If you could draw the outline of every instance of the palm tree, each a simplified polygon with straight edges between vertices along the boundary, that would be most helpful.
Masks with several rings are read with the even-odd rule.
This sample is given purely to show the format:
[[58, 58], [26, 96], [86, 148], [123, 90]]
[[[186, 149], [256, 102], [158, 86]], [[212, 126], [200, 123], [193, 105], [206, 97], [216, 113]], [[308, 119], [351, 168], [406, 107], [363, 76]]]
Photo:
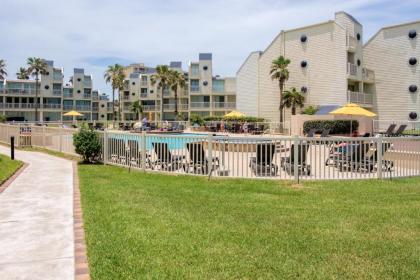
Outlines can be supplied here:
[[296, 115], [296, 107], [298, 107], [303, 108], [304, 104], [305, 97], [293, 87], [289, 90], [284, 91], [283, 96], [283, 107], [291, 108], [292, 110], [292, 115]]
[[151, 84], [153, 85], [157, 84], [158, 89], [161, 89], [161, 121], [163, 118], [163, 94], [164, 90], [169, 88], [170, 84], [171, 77], [169, 69], [167, 65], [158, 65], [156, 68], [156, 74], [153, 74], [150, 79], [151, 80]]
[[16, 72], [17, 79], [26, 80], [30, 79], [29, 78], [28, 71], [24, 67], [20, 67], [17, 73]]
[[118, 101], [119, 99], [118, 106], [118, 120], [121, 121], [122, 119], [122, 103], [123, 105], [122, 98], [122, 93], [124, 89], [125, 79], [125, 74], [122, 70], [117, 77], [118, 93]]
[[47, 69], [47, 64], [46, 64], [44, 59], [39, 58], [35, 57], [31, 57], [27, 59], [28, 68], [27, 71], [28, 75], [31, 75], [35, 77], [35, 122], [39, 121], [38, 120], [38, 114], [37, 116], [38, 110], [38, 101], [39, 81], [39, 75], [45, 73]]
[[177, 96], [178, 89], [182, 89], [185, 88], [186, 84], [185, 74], [181, 72], [174, 70], [169, 69], [170, 77], [170, 82], [169, 80], [170, 85], [170, 89], [174, 91], [175, 104], [174, 113], [177, 118], [178, 116], [178, 94]]
[[272, 81], [273, 80], [278, 80], [279, 84], [280, 94], [280, 104], [279, 108], [280, 114], [280, 124], [281, 126], [284, 120], [283, 115], [283, 95], [284, 85], [287, 80], [288, 80], [289, 76], [289, 72], [287, 68], [291, 61], [283, 56], [279, 56], [278, 58], [272, 61], [270, 73]]
[[112, 89], [112, 109], [113, 127], [115, 127], [115, 90], [119, 88], [120, 78], [121, 74], [123, 71], [123, 66], [119, 65], [120, 64], [116, 64], [114, 65], [110, 65], [104, 74], [104, 78], [106, 82], [107, 83], [111, 83]]
[[6, 75], [7, 77], [6, 67], [5, 60], [1, 59], [0, 60], [0, 80], [5, 80]]
[[137, 119], [140, 120], [142, 119], [143, 115], [143, 107], [138, 99], [137, 101], [133, 102], [133, 103], [131, 107], [131, 111], [135, 114]]

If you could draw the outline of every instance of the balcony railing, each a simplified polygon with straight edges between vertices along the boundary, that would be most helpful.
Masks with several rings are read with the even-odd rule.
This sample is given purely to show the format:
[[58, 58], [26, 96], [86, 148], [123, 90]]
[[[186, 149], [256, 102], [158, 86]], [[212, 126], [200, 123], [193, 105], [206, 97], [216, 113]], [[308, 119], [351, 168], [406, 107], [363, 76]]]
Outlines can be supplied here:
[[54, 89], [53, 91], [53, 95], [60, 95], [61, 97], [62, 93], [62, 90], [60, 89]]
[[64, 93], [63, 96], [65, 98], [72, 98], [73, 97], [73, 93]]
[[369, 82], [373, 82], [375, 79], [375, 75], [374, 71], [366, 68], [363, 68], [363, 80]]
[[200, 92], [200, 86], [191, 86], [190, 89], [191, 92]]
[[357, 65], [350, 63], [348, 63], [347, 72], [348, 75], [357, 76], [357, 67], [358, 69]]
[[351, 51], [355, 51], [357, 47], [358, 43], [357, 39], [354, 37], [349, 35], [347, 36], [346, 45], [348, 50]]
[[97, 112], [99, 111], [99, 107], [95, 106], [93, 108], [92, 106], [92, 111]]
[[140, 84], [142, 87], [147, 87], [148, 83], [147, 81], [141, 81]]
[[141, 93], [140, 96], [141, 98], [145, 98], [149, 95], [146, 93]]
[[[13, 94], [30, 95], [34, 95], [36, 94], [36, 90], [34, 89], [6, 89], [3, 91], [7, 94]], [[40, 91], [37, 92], [40, 93]]]
[[[9, 109], [33, 109], [37, 106], [33, 103], [0, 103], [0, 108]], [[37, 105], [38, 108], [49, 109], [61, 109], [61, 104], [37, 104], [38, 106]]]
[[91, 111], [91, 106], [87, 105], [76, 105], [76, 110], [83, 111]]
[[83, 98], [86, 99], [91, 99], [91, 94], [83, 94]]
[[42, 108], [47, 109], [61, 109], [62, 105], [61, 107], [61, 104], [42, 104]]
[[74, 109], [74, 105], [68, 105], [64, 104], [63, 107], [64, 110], [73, 110]]
[[[163, 105], [164, 110], [175, 110], [175, 104], [165, 104]], [[177, 107], [178, 110], [188, 110], [188, 104], [178, 104]]]
[[121, 98], [124, 100], [129, 100], [130, 98], [130, 96], [128, 95], [124, 96]]
[[152, 111], [159, 110], [160, 106], [158, 105], [143, 105], [142, 108], [143, 106], [143, 111], [147, 112]]
[[236, 105], [236, 103], [234, 102], [213, 102], [212, 105], [213, 108], [220, 109], [234, 109]]
[[190, 103], [191, 107], [192, 108], [210, 108], [210, 102], [192, 102]]
[[354, 103], [362, 105], [369, 105], [369, 106], [373, 104], [373, 94], [369, 94], [361, 92], [358, 92], [348, 91], [347, 96], [347, 101], [350, 103]]

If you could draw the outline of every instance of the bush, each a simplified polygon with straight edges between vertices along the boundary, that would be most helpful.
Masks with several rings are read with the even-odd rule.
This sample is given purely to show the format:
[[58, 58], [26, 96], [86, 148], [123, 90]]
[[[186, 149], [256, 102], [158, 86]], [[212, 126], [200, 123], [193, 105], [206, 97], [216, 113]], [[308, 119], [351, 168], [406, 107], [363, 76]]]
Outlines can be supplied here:
[[302, 114], [309, 115], [313, 115], [319, 110], [318, 108], [311, 105], [312, 106], [309, 106], [302, 111]]
[[330, 129], [330, 133], [333, 134], [349, 134], [350, 132], [350, 127], [352, 127], [353, 131], [357, 130], [359, 126], [359, 124], [357, 120], [353, 120], [351, 125], [351, 121], [349, 120], [315, 120], [311, 121], [306, 121], [303, 126], [303, 130], [305, 134], [309, 132], [309, 130], [314, 129], [316, 129], [316, 132], [320, 132], [324, 129]]
[[223, 116], [206, 116], [205, 118], [204, 116], [204, 121], [221, 121], [223, 118]]
[[223, 120], [228, 121], [245, 122], [263, 122], [266, 120], [263, 118], [261, 118], [249, 116], [246, 116], [242, 117], [224, 117]]
[[198, 125], [202, 126], [204, 125], [204, 121], [202, 117], [200, 115], [196, 114], [191, 114], [190, 117], [190, 123], [194, 125], [194, 124], [198, 124]]
[[0, 115], [0, 123], [4, 123], [6, 120], [6, 116], [1, 114]]
[[93, 130], [82, 126], [81, 131], [73, 135], [73, 140], [76, 152], [77, 153], [82, 156], [84, 163], [92, 163], [97, 161], [100, 155], [101, 151], [101, 146], [98, 134]]

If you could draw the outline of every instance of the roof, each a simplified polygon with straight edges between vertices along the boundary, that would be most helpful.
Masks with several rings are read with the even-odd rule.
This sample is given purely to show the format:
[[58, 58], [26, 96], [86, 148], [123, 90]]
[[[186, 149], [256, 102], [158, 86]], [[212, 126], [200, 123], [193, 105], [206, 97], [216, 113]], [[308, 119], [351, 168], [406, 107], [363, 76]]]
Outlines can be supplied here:
[[241, 65], [237, 71], [236, 73], [238, 73], [243, 67], [246, 63], [251, 57], [252, 55], [257, 54], [260, 56], [262, 53], [262, 51], [254, 51], [250, 53], [245, 60]]
[[199, 53], [199, 60], [212, 60], [212, 53]]
[[414, 21], [403, 23], [392, 25], [386, 26], [379, 29], [364, 45], [364, 47], [370, 43], [380, 32], [386, 29], [396, 28], [399, 27], [407, 25], [416, 24], [420, 23], [420, 20], [415, 20], [417, 21]]
[[172, 61], [169, 66], [172, 68], [182, 68], [182, 62], [180, 61]]
[[351, 15], [346, 12], [342, 11], [339, 11], [334, 14], [336, 15], [341, 13], [344, 14], [354, 21], [356, 23], [362, 26], [362, 24], [356, 19]]
[[74, 68], [74, 74], [84, 74], [84, 69], [82, 68]]
[[338, 105], [322, 105], [321, 107], [320, 105], [318, 111], [314, 114], [317, 115], [328, 115], [331, 111], [335, 110], [341, 107]]

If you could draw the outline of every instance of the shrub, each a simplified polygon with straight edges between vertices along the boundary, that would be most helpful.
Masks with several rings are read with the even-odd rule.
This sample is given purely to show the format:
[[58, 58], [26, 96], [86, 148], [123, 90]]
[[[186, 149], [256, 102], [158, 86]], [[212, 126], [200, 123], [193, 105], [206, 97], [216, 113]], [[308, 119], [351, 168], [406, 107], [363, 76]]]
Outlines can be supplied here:
[[223, 118], [223, 116], [206, 116], [205, 118], [204, 116], [204, 121], [221, 121]]
[[304, 133], [308, 133], [310, 129], [316, 129], [316, 132], [320, 132], [324, 129], [330, 129], [330, 133], [333, 134], [349, 134], [350, 132], [350, 128], [351, 126], [353, 131], [357, 130], [359, 126], [359, 124], [357, 120], [353, 120], [351, 125], [351, 120], [315, 120], [311, 121], [306, 121], [303, 126], [303, 129]]
[[73, 136], [73, 140], [76, 152], [77, 153], [82, 156], [84, 163], [92, 163], [97, 161], [100, 155], [101, 151], [101, 146], [98, 134], [94, 130], [84, 127], [82, 127], [80, 131]]
[[190, 121], [192, 125], [197, 124], [201, 126], [205, 125], [204, 124], [204, 121], [202, 117], [200, 115], [196, 114], [191, 114], [190, 117]]
[[223, 120], [228, 121], [247, 122], [263, 122], [266, 120], [263, 118], [249, 116], [245, 116], [243, 117], [223, 117]]
[[319, 110], [318, 108], [311, 105], [312, 106], [309, 106], [302, 111], [302, 114], [309, 115], [313, 115]]
[[1, 114], [0, 115], [0, 123], [4, 123], [6, 120], [6, 116]]

